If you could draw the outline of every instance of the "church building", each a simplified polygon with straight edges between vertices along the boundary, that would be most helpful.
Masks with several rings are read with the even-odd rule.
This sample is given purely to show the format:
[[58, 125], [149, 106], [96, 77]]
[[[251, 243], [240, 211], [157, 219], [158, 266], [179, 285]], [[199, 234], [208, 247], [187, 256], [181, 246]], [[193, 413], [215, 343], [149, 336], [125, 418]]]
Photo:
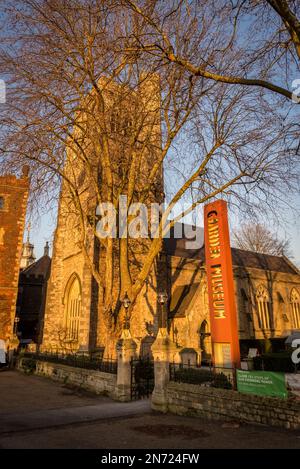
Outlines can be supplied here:
[[[75, 351], [100, 354], [106, 356], [115, 356], [117, 342], [123, 331], [116, 326], [113, 334], [109, 332], [117, 313], [124, 312], [123, 302], [127, 289], [121, 283], [125, 262], [129, 259], [129, 270], [125, 276], [135, 278], [140, 270], [150, 245], [147, 238], [126, 240], [126, 250], [122, 251], [125, 241], [121, 238], [105, 243], [95, 235], [95, 217], [99, 200], [115, 199], [122, 187], [122, 194], [128, 195], [130, 190], [126, 163], [135, 156], [128, 151], [130, 129], [136, 126], [134, 119], [143, 116], [145, 123], [142, 139], [136, 142], [135, 152], [140, 152], [135, 178], [135, 190], [132, 197], [135, 202], [139, 201], [147, 184], [151, 168], [159, 161], [161, 144], [160, 113], [160, 93], [158, 81], [152, 77], [139, 85], [138, 89], [130, 90], [104, 78], [101, 82], [104, 98], [102, 109], [96, 110], [81, 123], [80, 145], [85, 144], [86, 152], [91, 151], [96, 125], [91, 121], [97, 112], [106, 112], [98, 125], [110, 130], [109, 140], [114, 161], [112, 175], [116, 185], [111, 186], [105, 175], [107, 162], [90, 154], [91, 167], [84, 163], [71, 148], [67, 149], [66, 171], [79, 196], [76, 203], [83, 209], [80, 213], [75, 211], [74, 192], [65, 180], [62, 185], [56, 231], [54, 236], [52, 265], [48, 285], [42, 348], [46, 350], [62, 350], [66, 353]], [[211, 355], [210, 331], [204, 251], [202, 242], [194, 249], [187, 249], [185, 238], [177, 239], [171, 237], [165, 239], [140, 294], [135, 302], [129, 319], [131, 335], [137, 345], [137, 352], [141, 355], [151, 355], [151, 347], [165, 313], [169, 333], [179, 352], [185, 348], [194, 348], [200, 361], [209, 360]], [[232, 248], [232, 252], [240, 345], [242, 354], [247, 354], [249, 347], [256, 347], [261, 350], [284, 348], [284, 340], [292, 331], [300, 330], [300, 275], [298, 269], [286, 258], [259, 254]], [[164, 182], [161, 168], [145, 203], [156, 202], [160, 205], [164, 199]], [[107, 261], [109, 246], [115, 254], [112, 267]], [[167, 299], [164, 304], [158, 300], [161, 291], [166, 291]], [[112, 271], [108, 292], [107, 273], [109, 267]], [[114, 311], [107, 307], [110, 299], [116, 305]], [[143, 145], [146, 140], [147, 144], [145, 152]]]
[[[300, 273], [296, 266], [287, 258], [248, 251], [235, 248], [231, 248], [233, 267], [235, 297], [238, 319], [238, 328], [241, 356], [246, 357], [250, 348], [257, 349], [259, 353], [284, 350], [287, 337], [293, 333], [300, 331]], [[197, 351], [203, 362], [211, 359], [210, 325], [204, 247], [193, 250], [186, 249], [186, 239], [166, 239], [164, 243], [164, 251], [165, 261], [168, 266], [168, 275], [170, 287], [169, 320], [169, 329], [171, 337], [179, 348], [192, 348]]]
[[19, 276], [18, 292], [16, 312], [16, 316], [18, 320], [16, 331], [22, 346], [31, 343], [35, 343], [40, 344], [42, 339], [43, 324], [44, 318], [47, 287], [47, 283], [50, 275], [51, 265], [51, 259], [49, 255], [49, 246], [47, 241], [45, 245], [43, 255], [37, 261], [33, 253], [34, 245], [29, 242], [29, 235], [27, 240], [23, 245], [23, 250], [20, 265], [21, 268]]

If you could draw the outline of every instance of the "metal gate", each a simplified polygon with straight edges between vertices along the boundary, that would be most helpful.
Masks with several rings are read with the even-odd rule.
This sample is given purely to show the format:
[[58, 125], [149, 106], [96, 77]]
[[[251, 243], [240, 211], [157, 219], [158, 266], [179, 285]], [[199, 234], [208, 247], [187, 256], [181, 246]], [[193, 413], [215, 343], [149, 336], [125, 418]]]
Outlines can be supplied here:
[[136, 400], [148, 397], [151, 395], [154, 388], [154, 362], [149, 359], [141, 358], [131, 361], [131, 400]]

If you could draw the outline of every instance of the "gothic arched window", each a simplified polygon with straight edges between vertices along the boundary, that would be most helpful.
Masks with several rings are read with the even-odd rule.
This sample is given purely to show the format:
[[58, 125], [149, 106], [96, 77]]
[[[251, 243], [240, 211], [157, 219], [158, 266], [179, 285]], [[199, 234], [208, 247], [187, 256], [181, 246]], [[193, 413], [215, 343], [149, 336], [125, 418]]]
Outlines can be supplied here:
[[292, 319], [293, 327], [299, 329], [300, 329], [300, 296], [298, 291], [294, 288], [293, 288], [291, 292], [291, 296], [290, 297], [291, 301], [292, 315]]
[[65, 323], [66, 333], [67, 339], [72, 340], [78, 340], [80, 318], [81, 314], [81, 288], [80, 281], [77, 275], [73, 274], [69, 280], [68, 285], [66, 290], [65, 301]]
[[258, 310], [259, 325], [262, 330], [269, 329], [271, 329], [271, 317], [270, 312], [271, 308], [270, 307], [269, 295], [266, 288], [262, 285], [260, 285], [257, 289], [256, 294], [257, 312]]
[[201, 324], [199, 329], [200, 341], [200, 348], [202, 351], [202, 361], [206, 362], [205, 361], [210, 359], [211, 357], [211, 341], [210, 337], [211, 335], [208, 329], [208, 322], [204, 319]]

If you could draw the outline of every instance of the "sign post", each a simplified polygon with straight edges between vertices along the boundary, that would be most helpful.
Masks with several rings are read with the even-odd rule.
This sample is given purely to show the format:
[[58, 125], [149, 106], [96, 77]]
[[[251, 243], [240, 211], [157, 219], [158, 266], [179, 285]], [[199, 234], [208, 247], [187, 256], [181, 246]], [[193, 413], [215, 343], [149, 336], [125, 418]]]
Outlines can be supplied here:
[[210, 316], [213, 361], [215, 367], [240, 367], [240, 353], [238, 335], [237, 314], [235, 300], [232, 261], [229, 234], [227, 206], [225, 200], [218, 200], [204, 206], [204, 213], [205, 247], [205, 259], [207, 275]]

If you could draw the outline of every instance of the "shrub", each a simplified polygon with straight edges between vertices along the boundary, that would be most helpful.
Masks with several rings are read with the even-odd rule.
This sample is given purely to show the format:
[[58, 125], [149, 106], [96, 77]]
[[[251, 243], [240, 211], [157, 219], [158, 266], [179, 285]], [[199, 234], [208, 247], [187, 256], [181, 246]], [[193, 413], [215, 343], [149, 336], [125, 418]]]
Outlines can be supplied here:
[[223, 373], [219, 373], [215, 374], [213, 382], [212, 381], [212, 386], [216, 388], [232, 389], [232, 385], [227, 376]]
[[232, 385], [229, 380], [227, 376], [223, 373], [215, 373], [211, 371], [194, 368], [180, 368], [175, 371], [174, 375], [175, 381], [188, 383], [193, 384], [198, 384], [209, 383], [210, 386], [217, 388], [232, 389]]
[[211, 382], [213, 379], [213, 375], [210, 371], [206, 370], [202, 370], [194, 368], [180, 368], [176, 370], [175, 371], [175, 381], [184, 382], [192, 384], [200, 384], [206, 382]]

